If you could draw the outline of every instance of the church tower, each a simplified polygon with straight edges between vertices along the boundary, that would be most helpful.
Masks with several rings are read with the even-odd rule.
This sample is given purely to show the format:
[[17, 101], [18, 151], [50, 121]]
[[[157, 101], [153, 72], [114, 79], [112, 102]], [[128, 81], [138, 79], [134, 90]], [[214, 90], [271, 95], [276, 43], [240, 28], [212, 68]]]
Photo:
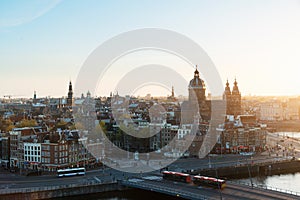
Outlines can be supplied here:
[[211, 110], [211, 101], [206, 99], [206, 87], [204, 81], [200, 78], [199, 73], [199, 72], [196, 65], [196, 69], [194, 73], [194, 77], [190, 82], [188, 87], [189, 95], [189, 103], [190, 109], [189, 107], [191, 117], [193, 117], [199, 112], [201, 119], [201, 120], [208, 121], [210, 120]]
[[35, 105], [37, 102], [37, 98], [36, 91], [34, 91], [33, 102]]
[[199, 72], [196, 65], [196, 69], [194, 73], [194, 78], [190, 81], [188, 89], [189, 91], [189, 101], [194, 103], [198, 103], [199, 105], [205, 101], [206, 100], [205, 91], [206, 90], [204, 82], [201, 78], [200, 80]]
[[73, 104], [73, 97], [72, 84], [70, 80], [69, 85], [69, 87], [67, 101], [67, 106], [72, 106]]
[[240, 94], [239, 89], [237, 85], [238, 84], [236, 80], [236, 78], [234, 84], [232, 91], [231, 98], [231, 100], [232, 114], [236, 116], [241, 114], [241, 92]]
[[241, 114], [241, 94], [239, 91], [239, 90], [236, 79], [235, 79], [233, 88], [231, 93], [230, 89], [229, 84], [227, 79], [225, 90], [223, 94], [223, 100], [226, 100], [226, 114], [228, 115], [232, 115], [236, 116]]
[[230, 112], [231, 106], [231, 91], [230, 89], [228, 80], [227, 79], [225, 90], [223, 94], [223, 100], [227, 101], [226, 102], [226, 114], [229, 115], [231, 114], [231, 110]]
[[174, 98], [175, 97], [174, 92], [174, 86], [172, 86], [172, 90], [171, 97]]

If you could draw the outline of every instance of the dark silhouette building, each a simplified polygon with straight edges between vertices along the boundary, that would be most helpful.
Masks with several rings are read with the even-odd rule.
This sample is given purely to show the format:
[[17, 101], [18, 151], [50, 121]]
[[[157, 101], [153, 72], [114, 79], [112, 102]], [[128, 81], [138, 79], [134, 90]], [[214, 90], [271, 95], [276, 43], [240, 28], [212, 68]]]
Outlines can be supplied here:
[[236, 80], [237, 79], [235, 79], [233, 88], [231, 93], [231, 91], [229, 85], [228, 81], [227, 79], [225, 90], [223, 96], [223, 100], [226, 100], [226, 114], [228, 115], [232, 115], [236, 116], [241, 114], [241, 94], [237, 85], [238, 84]]
[[72, 84], [70, 80], [69, 85], [69, 87], [67, 101], [67, 106], [71, 107], [73, 104], [73, 95]]
[[182, 114], [181, 123], [186, 124], [190, 124], [194, 122], [194, 118], [198, 115], [199, 112], [201, 119], [199, 120], [204, 121], [209, 121], [211, 116], [211, 100], [206, 99], [206, 89], [204, 81], [200, 78], [199, 72], [196, 65], [196, 70], [195, 70], [193, 79], [189, 82], [188, 89], [189, 93], [189, 97], [188, 101], [184, 101], [181, 105], [181, 112]]
[[37, 102], [37, 98], [36, 91], [34, 91], [33, 102], [35, 105]]

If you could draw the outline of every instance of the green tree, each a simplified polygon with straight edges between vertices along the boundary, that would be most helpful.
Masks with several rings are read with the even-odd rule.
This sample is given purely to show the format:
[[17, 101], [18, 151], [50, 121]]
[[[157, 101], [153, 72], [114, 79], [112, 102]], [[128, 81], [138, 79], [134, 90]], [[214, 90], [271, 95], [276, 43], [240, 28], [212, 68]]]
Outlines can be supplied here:
[[11, 130], [15, 127], [14, 126], [11, 120], [7, 119], [4, 119], [0, 120], [0, 130], [6, 132], [12, 131]]
[[36, 120], [33, 119], [29, 120], [25, 119], [21, 121], [17, 126], [18, 128], [27, 127], [32, 127], [37, 126], [37, 124]]
[[56, 127], [56, 128], [65, 129], [67, 128], [67, 122], [63, 121], [59, 121], [61, 122], [57, 122]]

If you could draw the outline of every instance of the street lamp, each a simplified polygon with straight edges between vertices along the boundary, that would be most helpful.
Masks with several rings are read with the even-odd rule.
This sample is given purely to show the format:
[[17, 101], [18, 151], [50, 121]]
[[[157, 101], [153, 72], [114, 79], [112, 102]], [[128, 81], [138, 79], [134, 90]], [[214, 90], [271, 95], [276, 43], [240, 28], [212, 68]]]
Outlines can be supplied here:
[[248, 170], [250, 180], [251, 184], [252, 189], [253, 187], [253, 183], [251, 173], [249, 166], [248, 160], [246, 157], [246, 162]]
[[209, 164], [208, 162], [209, 166], [210, 170], [211, 168], [211, 161], [210, 156], [212, 155], [208, 154]]

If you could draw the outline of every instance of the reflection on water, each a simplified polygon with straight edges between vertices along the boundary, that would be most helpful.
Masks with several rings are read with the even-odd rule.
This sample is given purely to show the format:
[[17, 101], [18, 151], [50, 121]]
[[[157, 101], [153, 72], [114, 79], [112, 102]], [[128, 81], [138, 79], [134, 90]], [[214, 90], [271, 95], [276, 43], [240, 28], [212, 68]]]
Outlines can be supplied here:
[[[276, 175], [265, 177], [256, 177], [252, 178], [252, 180], [255, 185], [273, 187], [274, 189], [277, 188], [283, 191], [285, 190], [290, 191], [296, 192], [300, 193], [300, 174], [299, 172], [294, 174]], [[250, 184], [250, 179], [240, 179], [242, 180], [237, 180]]]

